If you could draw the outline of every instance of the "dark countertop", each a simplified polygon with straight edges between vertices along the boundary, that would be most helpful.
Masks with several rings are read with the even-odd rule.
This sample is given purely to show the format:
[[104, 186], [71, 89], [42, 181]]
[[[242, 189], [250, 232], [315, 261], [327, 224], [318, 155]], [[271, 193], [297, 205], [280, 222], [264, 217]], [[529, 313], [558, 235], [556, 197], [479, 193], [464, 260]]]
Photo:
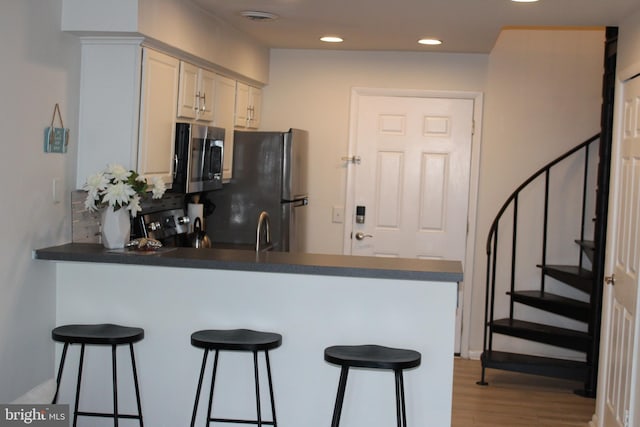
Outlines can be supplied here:
[[317, 275], [428, 281], [459, 282], [463, 278], [461, 261], [432, 260], [316, 254], [304, 253], [262, 252], [258, 254], [249, 250], [177, 248], [162, 248], [157, 252], [139, 252], [132, 250], [109, 250], [98, 244], [70, 243], [64, 245], [35, 250], [36, 260], [124, 264], [151, 266], [232, 270]]

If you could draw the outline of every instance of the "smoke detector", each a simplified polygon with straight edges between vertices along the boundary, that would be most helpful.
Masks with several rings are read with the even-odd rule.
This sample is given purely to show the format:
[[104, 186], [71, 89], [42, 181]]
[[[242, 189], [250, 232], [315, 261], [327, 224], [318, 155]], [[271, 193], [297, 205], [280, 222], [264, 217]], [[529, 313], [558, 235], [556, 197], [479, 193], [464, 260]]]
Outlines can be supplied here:
[[277, 19], [278, 15], [271, 13], [267, 12], [255, 11], [241, 11], [240, 15], [250, 20], [255, 21], [269, 21]]

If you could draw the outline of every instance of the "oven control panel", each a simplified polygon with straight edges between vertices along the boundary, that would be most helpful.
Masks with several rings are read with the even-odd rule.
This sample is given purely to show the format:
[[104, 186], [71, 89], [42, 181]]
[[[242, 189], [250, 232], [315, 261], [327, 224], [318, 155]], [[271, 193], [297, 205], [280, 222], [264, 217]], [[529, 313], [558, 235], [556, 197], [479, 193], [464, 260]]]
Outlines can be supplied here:
[[147, 237], [159, 240], [166, 239], [174, 236], [188, 233], [190, 220], [185, 214], [183, 209], [174, 209], [157, 212], [142, 215], [142, 226], [144, 233]]

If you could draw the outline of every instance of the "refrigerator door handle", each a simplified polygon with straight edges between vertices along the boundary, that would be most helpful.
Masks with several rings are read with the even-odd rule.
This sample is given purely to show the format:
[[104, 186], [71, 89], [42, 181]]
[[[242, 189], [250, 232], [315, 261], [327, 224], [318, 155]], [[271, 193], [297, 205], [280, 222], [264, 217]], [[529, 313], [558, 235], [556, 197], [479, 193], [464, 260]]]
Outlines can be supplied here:
[[282, 200], [281, 203], [284, 204], [290, 203], [291, 204], [295, 207], [305, 206], [309, 204], [309, 202], [308, 197], [304, 196], [306, 197], [295, 198], [292, 200]]

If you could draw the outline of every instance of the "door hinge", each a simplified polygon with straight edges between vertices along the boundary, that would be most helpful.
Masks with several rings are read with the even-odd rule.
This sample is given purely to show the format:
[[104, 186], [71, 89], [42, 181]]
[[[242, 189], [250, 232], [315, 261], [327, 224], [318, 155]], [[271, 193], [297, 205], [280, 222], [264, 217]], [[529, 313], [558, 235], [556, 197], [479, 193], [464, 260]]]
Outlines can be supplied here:
[[472, 135], [475, 135], [475, 127], [476, 123], [475, 120], [472, 120]]

